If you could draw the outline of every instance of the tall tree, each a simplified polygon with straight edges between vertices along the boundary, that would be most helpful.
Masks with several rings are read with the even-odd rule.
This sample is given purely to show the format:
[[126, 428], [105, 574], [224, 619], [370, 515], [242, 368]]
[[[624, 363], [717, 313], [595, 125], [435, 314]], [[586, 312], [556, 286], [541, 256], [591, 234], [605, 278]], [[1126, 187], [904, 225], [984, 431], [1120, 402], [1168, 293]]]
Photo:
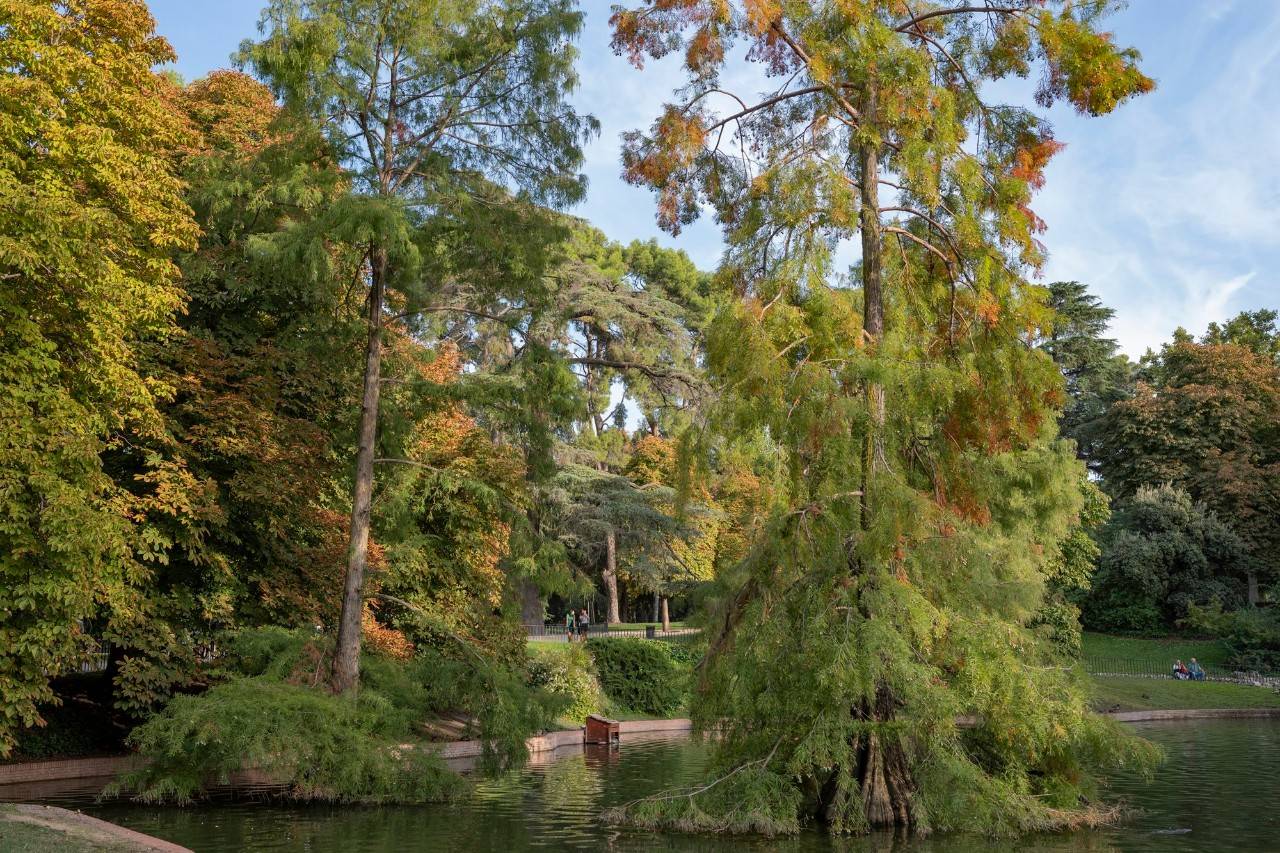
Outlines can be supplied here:
[[333, 688], [341, 693], [357, 687], [363, 596], [376, 458], [383, 333], [388, 314], [410, 314], [431, 300], [433, 282], [421, 276], [422, 247], [415, 240], [416, 231], [444, 212], [464, 207], [479, 193], [493, 198], [493, 182], [521, 191], [533, 202], [555, 206], [576, 200], [583, 192], [580, 145], [595, 123], [577, 115], [565, 100], [576, 83], [571, 42], [582, 21], [569, 0], [273, 0], [262, 17], [263, 40], [243, 45], [240, 57], [272, 85], [289, 106], [326, 125], [341, 161], [351, 174], [355, 193], [334, 230], [363, 251], [365, 267], [367, 338], [361, 409], [354, 473], [346, 577], [333, 670]]
[[1073, 282], [1053, 282], [1049, 286], [1049, 305], [1055, 312], [1052, 328], [1039, 344], [1063, 371], [1068, 399], [1060, 420], [1060, 434], [1075, 441], [1078, 455], [1093, 468], [1092, 456], [1102, 418], [1110, 405], [1131, 393], [1133, 368], [1126, 355], [1118, 353], [1116, 340], [1105, 337], [1106, 329], [1115, 312], [1090, 293], [1084, 284]]
[[341, 575], [320, 556], [342, 539], [339, 507], [326, 504], [331, 482], [340, 475], [352, 383], [358, 372], [359, 310], [345, 303], [345, 285], [335, 277], [311, 275], [305, 252], [334, 256], [351, 268], [352, 257], [318, 244], [313, 225], [347, 189], [323, 139], [312, 129], [282, 117], [269, 89], [240, 72], [222, 71], [164, 94], [189, 129], [179, 168], [202, 234], [195, 250], [177, 255], [188, 303], [176, 334], [139, 349], [139, 363], [150, 379], [174, 389], [162, 406], [163, 436], [133, 436], [103, 455], [108, 474], [134, 492], [149, 488], [157, 462], [185, 474], [181, 513], [154, 502], [147, 515], [167, 545], [165, 561], [153, 570], [142, 605], [105, 614], [118, 704], [132, 711], [148, 710], [175, 686], [196, 677], [198, 650], [221, 628], [265, 623], [314, 625], [334, 621]]
[[1106, 416], [1097, 455], [1105, 488], [1116, 498], [1131, 498], [1141, 489], [1170, 484], [1186, 491], [1194, 501], [1204, 504], [1246, 542], [1248, 602], [1258, 603], [1262, 585], [1280, 580], [1280, 438], [1280, 365], [1266, 355], [1236, 344], [1200, 344], [1187, 340], [1169, 344], [1145, 360], [1135, 396], [1113, 405]]
[[1264, 357], [1280, 362], [1280, 312], [1269, 309], [1260, 309], [1253, 311], [1244, 311], [1220, 325], [1214, 321], [1210, 323], [1201, 342], [1207, 344], [1233, 344], [1245, 347]]
[[[981, 82], [1042, 67], [1041, 105], [1065, 98], [1084, 114], [1103, 114], [1153, 84], [1096, 24], [1112, 3], [1016, 2], [945, 6], [933, 3], [652, 0], [614, 13], [615, 48], [637, 62], [682, 48], [690, 79], [648, 132], [628, 135], [623, 155], [627, 178], [656, 189], [660, 224], [675, 231], [711, 205], [730, 243], [717, 280], [735, 298], [710, 326], [708, 363], [725, 405], [721, 423], [733, 434], [765, 429], [784, 449], [786, 506], [736, 571], [736, 591], [724, 601], [702, 677], [697, 715], [705, 726], [724, 721], [716, 768], [723, 775], [696, 795], [641, 800], [626, 813], [641, 823], [789, 832], [812, 816], [838, 832], [892, 826], [1011, 831], [1078, 821], [1089, 767], [1125, 750], [1085, 708], [1085, 698], [1027, 626], [1040, 606], [1051, 563], [1081, 508], [1080, 467], [1052, 436], [1062, 382], [1050, 360], [1027, 345], [1049, 318], [1040, 293], [1023, 279], [1044, 257], [1035, 235], [1045, 226], [1028, 206], [1048, 161], [1061, 146], [1034, 110], [983, 101]], [[760, 97], [733, 89], [728, 68], [734, 41], [779, 84]], [[834, 251], [854, 239], [862, 256], [848, 280], [833, 270]], [[969, 733], [956, 730], [956, 714], [973, 714], [982, 722]]]
[[174, 58], [141, 0], [52, 0], [0, 3], [0, 329], [0, 670], [0, 755], [9, 752], [13, 727], [38, 722], [37, 703], [51, 698], [47, 681], [83, 651], [77, 623], [103, 604], [129, 607], [129, 590], [146, 582], [148, 561], [163, 557], [163, 538], [142, 521], [149, 507], [181, 498], [182, 472], [156, 466], [141, 497], [112, 482], [102, 470], [101, 453], [135, 435], [157, 438], [163, 433], [156, 403], [171, 390], [138, 372], [140, 342], [170, 335], [183, 299], [171, 253], [191, 246], [197, 233], [174, 164], [185, 138], [183, 125], [163, 97], [167, 86], [151, 69]]

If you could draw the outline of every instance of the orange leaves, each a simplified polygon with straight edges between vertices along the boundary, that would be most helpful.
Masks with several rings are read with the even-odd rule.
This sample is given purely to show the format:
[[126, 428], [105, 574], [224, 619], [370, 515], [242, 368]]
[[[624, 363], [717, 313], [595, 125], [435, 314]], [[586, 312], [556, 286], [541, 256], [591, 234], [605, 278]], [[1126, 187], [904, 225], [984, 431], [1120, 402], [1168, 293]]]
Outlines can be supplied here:
[[762, 35], [769, 31], [775, 22], [779, 20], [782, 13], [780, 3], [775, 0], [745, 0], [744, 4], [746, 13], [747, 21], [757, 34]]
[[401, 661], [407, 661], [413, 657], [415, 649], [413, 643], [401, 632], [383, 625], [377, 620], [370, 604], [366, 603], [362, 613], [362, 626], [363, 642], [368, 649], [385, 657]]
[[633, 184], [650, 186], [658, 191], [658, 218], [660, 226], [673, 233], [678, 233], [681, 224], [691, 221], [696, 214], [697, 192], [693, 176], [688, 173], [702, 151], [706, 139], [705, 118], [698, 110], [684, 110], [668, 104], [663, 114], [653, 126], [651, 139], [636, 133], [624, 135], [623, 178]]
[[1041, 189], [1044, 183], [1044, 170], [1050, 160], [1065, 147], [1065, 143], [1060, 143], [1047, 134], [1035, 140], [1024, 143], [1014, 152], [1011, 176], [1024, 181], [1033, 189]]
[[1108, 113], [1126, 99], [1152, 91], [1156, 83], [1136, 67], [1141, 55], [1133, 48], [1121, 49], [1113, 45], [1110, 33], [1099, 33], [1067, 14], [1056, 16], [1046, 12], [1039, 15], [1038, 30], [1049, 72], [1036, 95], [1037, 102], [1047, 107], [1056, 99], [1065, 97], [1082, 113], [1096, 116]]
[[977, 315], [988, 330], [994, 329], [999, 324], [1001, 309], [999, 304], [990, 293], [983, 292], [975, 309]]

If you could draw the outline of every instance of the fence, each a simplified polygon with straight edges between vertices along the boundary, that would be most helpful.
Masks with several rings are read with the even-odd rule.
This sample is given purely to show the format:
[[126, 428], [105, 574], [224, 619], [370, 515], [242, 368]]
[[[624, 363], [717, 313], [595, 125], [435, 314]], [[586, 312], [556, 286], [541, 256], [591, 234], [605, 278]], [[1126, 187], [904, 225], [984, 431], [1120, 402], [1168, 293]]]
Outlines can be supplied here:
[[[1173, 678], [1172, 670], [1174, 663], [1173, 659], [1165, 663], [1148, 660], [1086, 656], [1083, 661], [1086, 671], [1093, 676], [1107, 677]], [[1207, 681], [1224, 682], [1280, 688], [1280, 673], [1241, 670], [1215, 665], [1200, 664]]]
[[[588, 638], [607, 637], [611, 638], [668, 639], [693, 635], [701, 631], [697, 628], [675, 628], [665, 631], [656, 626], [649, 629], [643, 628], [609, 629], [605, 624], [588, 625]], [[567, 634], [564, 623], [525, 623], [526, 634], [533, 639], [541, 638], [563, 640]]]

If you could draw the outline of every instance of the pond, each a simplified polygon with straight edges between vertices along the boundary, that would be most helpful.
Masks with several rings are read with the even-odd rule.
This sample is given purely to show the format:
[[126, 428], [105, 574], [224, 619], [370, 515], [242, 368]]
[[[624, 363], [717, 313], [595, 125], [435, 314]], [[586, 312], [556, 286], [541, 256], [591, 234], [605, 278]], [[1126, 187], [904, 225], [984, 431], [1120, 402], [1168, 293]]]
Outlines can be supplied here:
[[63, 797], [44, 801], [77, 808], [128, 827], [188, 846], [199, 853], [252, 851], [374, 853], [385, 851], [513, 851], [526, 850], [713, 853], [760, 851], [867, 853], [985, 853], [1029, 850], [1062, 853], [1117, 851], [1267, 851], [1280, 849], [1280, 720], [1249, 720], [1206, 720], [1138, 725], [1141, 733], [1165, 746], [1169, 758], [1152, 784], [1128, 777], [1113, 780], [1112, 793], [1138, 810], [1123, 826], [1103, 831], [1032, 837], [1009, 843], [954, 836], [904, 841], [887, 836], [832, 840], [816, 830], [791, 839], [774, 840], [663, 835], [604, 827], [596, 819], [601, 809], [662, 788], [696, 780], [707, 756], [705, 745], [685, 740], [625, 741], [620, 751], [575, 751], [496, 779], [479, 781], [473, 798], [453, 806], [361, 808], [295, 807], [240, 801], [184, 809], [150, 807]]

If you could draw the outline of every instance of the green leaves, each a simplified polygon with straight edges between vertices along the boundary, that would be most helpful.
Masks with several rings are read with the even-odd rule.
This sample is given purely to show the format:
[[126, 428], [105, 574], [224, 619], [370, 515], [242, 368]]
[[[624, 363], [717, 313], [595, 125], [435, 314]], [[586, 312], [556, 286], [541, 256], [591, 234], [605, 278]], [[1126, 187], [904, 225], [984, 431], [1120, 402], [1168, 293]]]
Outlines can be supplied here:
[[134, 438], [155, 439], [163, 431], [156, 406], [171, 388], [140, 370], [142, 342], [167, 337], [184, 302], [171, 253], [191, 246], [197, 232], [174, 167], [175, 154], [189, 136], [169, 104], [169, 85], [151, 72], [154, 64], [173, 58], [141, 2], [74, 1], [0, 3], [0, 236], [0, 317], [4, 331], [0, 350], [0, 597], [0, 755], [9, 751], [14, 724], [36, 722], [36, 703], [49, 700], [47, 676], [74, 662], [83, 649], [80, 622], [99, 604], [124, 604], [130, 587], [146, 574], [138, 560], [151, 555], [143, 530], [143, 501], [104, 474], [99, 455]]

